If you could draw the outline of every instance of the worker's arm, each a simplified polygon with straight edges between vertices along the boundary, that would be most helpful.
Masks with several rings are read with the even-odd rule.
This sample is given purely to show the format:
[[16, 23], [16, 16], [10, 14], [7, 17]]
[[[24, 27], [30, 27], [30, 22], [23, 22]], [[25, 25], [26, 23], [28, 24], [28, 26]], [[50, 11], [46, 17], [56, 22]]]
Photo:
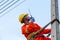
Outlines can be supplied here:
[[40, 33], [43, 34], [47, 34], [51, 32], [51, 29], [45, 29]]
[[[39, 34], [47, 34], [51, 32], [51, 29], [47, 28], [49, 29], [45, 29]], [[41, 31], [42, 27], [37, 24], [35, 24], [34, 29], [35, 29], [39, 30], [37, 31], [38, 33], [40, 29]]]

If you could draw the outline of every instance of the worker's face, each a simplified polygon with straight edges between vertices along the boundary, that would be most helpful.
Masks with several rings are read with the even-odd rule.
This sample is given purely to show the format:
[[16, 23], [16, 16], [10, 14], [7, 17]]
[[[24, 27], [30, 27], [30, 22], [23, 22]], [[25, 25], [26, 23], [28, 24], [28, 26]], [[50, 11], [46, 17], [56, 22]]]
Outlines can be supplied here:
[[30, 18], [31, 17], [28, 16], [24, 17], [24, 22], [25, 24], [29, 24], [29, 20]]

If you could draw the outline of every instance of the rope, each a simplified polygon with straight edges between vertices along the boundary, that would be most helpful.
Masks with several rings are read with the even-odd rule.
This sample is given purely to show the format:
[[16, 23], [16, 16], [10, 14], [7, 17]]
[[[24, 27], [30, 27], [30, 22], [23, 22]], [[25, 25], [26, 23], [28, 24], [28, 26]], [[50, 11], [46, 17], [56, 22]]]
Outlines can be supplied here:
[[[60, 21], [56, 19], [54, 20], [57, 21], [60, 25]], [[52, 34], [50, 33], [46, 36], [48, 37]], [[52, 21], [52, 23], [53, 23], [53, 22]]]
[[[51, 21], [47, 24], [41, 29], [39, 31], [31, 33], [28, 37], [28, 40], [32, 40], [30, 39], [35, 37], [34, 36], [40, 33], [50, 24], [54, 23], [56, 21], [60, 24], [59, 20], [57, 19], [55, 19]], [[49, 33], [47, 37], [51, 36], [50, 35]], [[33, 34], [34, 34], [34, 35], [33, 36]]]
[[59, 24], [60, 23], [58, 19], [55, 19], [53, 20], [46, 25], [40, 30], [39, 31], [37, 34], [42, 32], [48, 25], [55, 22], [56, 20]]

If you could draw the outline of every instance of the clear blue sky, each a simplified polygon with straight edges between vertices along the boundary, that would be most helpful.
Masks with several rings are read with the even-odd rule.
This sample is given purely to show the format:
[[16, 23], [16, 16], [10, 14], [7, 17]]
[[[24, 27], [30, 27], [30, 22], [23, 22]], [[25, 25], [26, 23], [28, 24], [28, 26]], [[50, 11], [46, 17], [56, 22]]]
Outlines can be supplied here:
[[[38, 23], [39, 25], [43, 27], [44, 25], [46, 25], [49, 21], [51, 21], [51, 4], [50, 3], [52, 2], [50, 0], [26, 0], [25, 2], [22, 3], [22, 4], [19, 4], [19, 3], [22, 2], [23, 0], [22, 0], [15, 5], [19, 4], [18, 6], [12, 10], [9, 10], [9, 11], [8, 10], [6, 12], [4, 12], [1, 14], [0, 15], [3, 15], [2, 17], [0, 17], [0, 40], [26, 40], [26, 38], [22, 35], [22, 33], [21, 33], [21, 27], [22, 26], [21, 23], [19, 23], [19, 21], [18, 21], [18, 17], [21, 13], [30, 13], [28, 12], [28, 9], [30, 9], [31, 13], [35, 19], [37, 24]], [[60, 17], [60, 0], [59, 0], [59, 17]], [[3, 15], [5, 13], [5, 15]], [[12, 7], [13, 8], [14, 6]], [[7, 12], [8, 11], [8, 12]], [[60, 18], [59, 19], [60, 19]]]

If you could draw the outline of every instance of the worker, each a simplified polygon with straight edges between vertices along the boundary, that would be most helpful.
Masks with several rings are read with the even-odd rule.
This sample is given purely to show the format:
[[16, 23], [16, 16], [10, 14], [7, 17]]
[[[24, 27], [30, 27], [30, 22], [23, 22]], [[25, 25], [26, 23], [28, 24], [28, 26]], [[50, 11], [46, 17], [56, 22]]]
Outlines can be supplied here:
[[[21, 15], [20, 14], [18, 19], [19, 19], [19, 22], [21, 22], [23, 24], [21, 29], [22, 30], [22, 33], [27, 39], [30, 33], [31, 34], [32, 32], [35, 32], [39, 30], [43, 27], [40, 26], [36, 23], [34, 21], [30, 21], [30, 20], [34, 20], [28, 14], [21, 14]], [[35, 36], [38, 36], [34, 38], [34, 40], [52, 40], [50, 38], [46, 37], [43, 34], [47, 34], [51, 32], [51, 29], [45, 29], [40, 33], [38, 35], [35, 35]], [[30, 22], [29, 21], [30, 21]], [[28, 40], [28, 39], [27, 40]]]

